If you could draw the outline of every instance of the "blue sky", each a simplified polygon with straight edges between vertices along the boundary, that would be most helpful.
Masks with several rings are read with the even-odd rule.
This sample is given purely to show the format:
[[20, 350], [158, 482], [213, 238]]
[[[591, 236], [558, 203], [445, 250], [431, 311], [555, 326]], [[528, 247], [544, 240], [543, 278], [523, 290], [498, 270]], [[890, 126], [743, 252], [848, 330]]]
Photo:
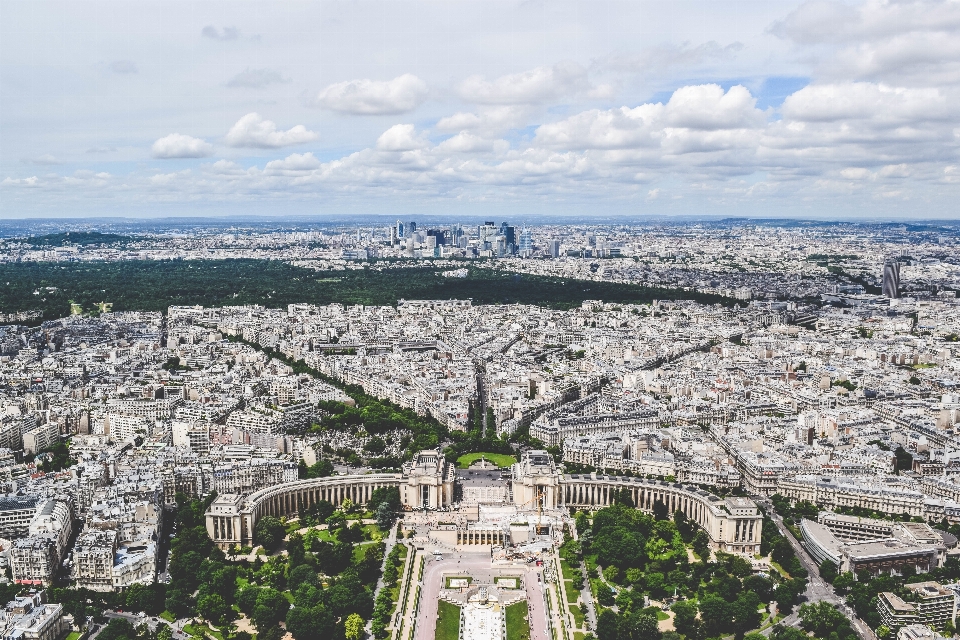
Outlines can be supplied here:
[[623, 1], [243, 2], [60, 2], [0, 0], [0, 217], [230, 215], [443, 213], [588, 216], [723, 215], [850, 217], [958, 217], [960, 127], [960, 3], [916, 2]]

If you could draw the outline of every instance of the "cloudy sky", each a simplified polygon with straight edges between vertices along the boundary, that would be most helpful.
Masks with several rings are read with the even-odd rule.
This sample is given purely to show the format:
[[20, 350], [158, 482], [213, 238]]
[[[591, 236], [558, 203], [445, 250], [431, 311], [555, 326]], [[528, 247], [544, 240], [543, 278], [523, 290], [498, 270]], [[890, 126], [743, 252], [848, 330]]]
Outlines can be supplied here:
[[781, 2], [772, 0], [542, 1], [237, 2], [0, 0], [0, 218], [40, 216], [291, 214], [338, 216], [357, 214], [642, 216], [675, 214], [844, 217], [960, 218], [960, 1]]

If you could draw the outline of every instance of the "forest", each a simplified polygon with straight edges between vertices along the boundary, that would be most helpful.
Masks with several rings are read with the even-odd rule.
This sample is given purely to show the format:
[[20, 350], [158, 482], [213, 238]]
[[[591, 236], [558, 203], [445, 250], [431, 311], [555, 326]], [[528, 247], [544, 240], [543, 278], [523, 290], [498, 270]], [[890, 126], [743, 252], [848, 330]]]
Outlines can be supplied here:
[[732, 303], [730, 299], [689, 291], [643, 287], [639, 285], [575, 280], [471, 268], [467, 278], [444, 278], [432, 267], [317, 271], [271, 260], [233, 259], [228, 260], [35, 263], [0, 263], [0, 312], [42, 311], [44, 320], [70, 315], [70, 302], [78, 304], [85, 313], [96, 313], [95, 305], [101, 302], [113, 303], [113, 311], [165, 311], [169, 305], [219, 306], [253, 304], [279, 308], [291, 303], [393, 305], [400, 299], [472, 299], [475, 304], [525, 303], [561, 309], [577, 306], [584, 300], [596, 299], [617, 303], [648, 303], [655, 299], [691, 299], [706, 303]]

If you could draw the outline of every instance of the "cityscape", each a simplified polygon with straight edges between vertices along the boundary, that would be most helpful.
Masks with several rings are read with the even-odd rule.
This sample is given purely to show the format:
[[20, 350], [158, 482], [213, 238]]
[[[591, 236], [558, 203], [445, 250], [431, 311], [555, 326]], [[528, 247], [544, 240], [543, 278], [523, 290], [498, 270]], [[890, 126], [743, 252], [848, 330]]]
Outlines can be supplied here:
[[241, 0], [0, 0], [0, 640], [956, 640], [960, 633], [960, 0]]
[[[950, 636], [960, 595], [960, 307], [960, 235], [954, 224], [817, 224], [738, 220], [619, 224], [433, 224], [408, 220], [375, 225], [241, 227], [208, 221], [160, 231], [127, 222], [70, 224], [57, 234], [5, 236], [3, 273], [21, 279], [6, 290], [0, 353], [2, 386], [0, 532], [7, 593], [17, 595], [4, 624], [43, 640], [74, 634], [148, 633], [180, 638], [206, 636], [433, 638], [557, 638], [804, 636], [822, 623], [856, 638]], [[133, 267], [157, 274], [147, 304], [118, 290], [87, 291], [105, 269], [120, 268], [133, 288]], [[260, 264], [278, 262], [298, 284], [254, 303], [238, 298], [246, 279], [275, 282]], [[442, 295], [358, 304], [346, 275], [380, 296], [429, 290]], [[317, 303], [311, 281], [342, 301]], [[198, 300], [189, 285], [194, 276], [208, 283]], [[222, 282], [216, 271], [245, 264]]]

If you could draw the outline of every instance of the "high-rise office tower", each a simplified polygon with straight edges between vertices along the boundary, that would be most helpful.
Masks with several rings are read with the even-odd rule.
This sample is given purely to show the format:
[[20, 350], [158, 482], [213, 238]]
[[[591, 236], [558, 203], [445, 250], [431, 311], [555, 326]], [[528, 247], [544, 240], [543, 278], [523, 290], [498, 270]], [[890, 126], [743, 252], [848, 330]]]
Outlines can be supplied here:
[[519, 245], [518, 247], [520, 252], [532, 252], [533, 248], [532, 233], [527, 229], [522, 229], [519, 235]]
[[887, 297], [893, 299], [899, 298], [900, 266], [898, 261], [894, 260], [887, 260], [884, 264], [883, 268], [882, 287], [882, 294]]
[[405, 232], [404, 223], [397, 219], [396, 226], [396, 236], [401, 239], [404, 238], [404, 230]]

